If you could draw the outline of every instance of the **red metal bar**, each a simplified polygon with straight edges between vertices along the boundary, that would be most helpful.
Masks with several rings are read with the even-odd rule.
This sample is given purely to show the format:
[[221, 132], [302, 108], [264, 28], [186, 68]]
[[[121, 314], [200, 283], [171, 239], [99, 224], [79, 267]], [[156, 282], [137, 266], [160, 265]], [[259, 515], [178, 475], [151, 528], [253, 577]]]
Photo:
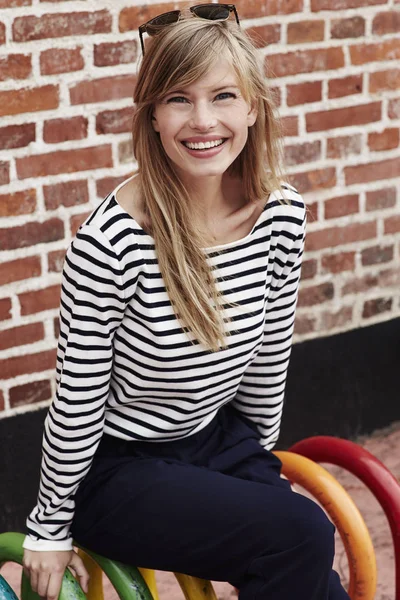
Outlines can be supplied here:
[[360, 479], [371, 491], [379, 502], [387, 517], [391, 530], [395, 554], [395, 575], [396, 593], [395, 600], [400, 600], [400, 485], [398, 481], [384, 464], [368, 451], [353, 442], [346, 440], [329, 436], [316, 436], [299, 441], [288, 450], [302, 455], [315, 461], [333, 464], [344, 468]]

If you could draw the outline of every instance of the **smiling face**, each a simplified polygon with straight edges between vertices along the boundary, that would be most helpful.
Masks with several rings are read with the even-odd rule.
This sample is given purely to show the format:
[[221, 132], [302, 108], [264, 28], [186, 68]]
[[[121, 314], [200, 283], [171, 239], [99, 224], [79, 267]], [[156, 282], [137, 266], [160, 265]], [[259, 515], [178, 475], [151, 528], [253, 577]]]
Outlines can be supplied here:
[[206, 75], [187, 87], [172, 90], [155, 104], [152, 123], [155, 130], [159, 133], [161, 142], [166, 153], [175, 166], [180, 177], [184, 180], [188, 177], [192, 178], [221, 176], [239, 155], [246, 143], [248, 134], [248, 128], [254, 124], [257, 116], [256, 111], [249, 106], [241, 94], [234, 68], [227, 59], [222, 58], [209, 70]]

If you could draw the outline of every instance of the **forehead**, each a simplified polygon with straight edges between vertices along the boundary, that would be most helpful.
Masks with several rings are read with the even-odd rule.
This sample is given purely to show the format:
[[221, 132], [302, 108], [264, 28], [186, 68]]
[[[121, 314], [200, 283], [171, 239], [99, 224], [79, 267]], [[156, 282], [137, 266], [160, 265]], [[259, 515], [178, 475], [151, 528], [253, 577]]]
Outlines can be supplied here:
[[239, 87], [240, 83], [231, 61], [221, 56], [209, 69], [204, 75], [192, 83], [185, 86], [185, 90], [189, 92], [200, 88], [203, 90], [207, 89], [212, 90], [223, 87], [233, 86], [235, 87]]

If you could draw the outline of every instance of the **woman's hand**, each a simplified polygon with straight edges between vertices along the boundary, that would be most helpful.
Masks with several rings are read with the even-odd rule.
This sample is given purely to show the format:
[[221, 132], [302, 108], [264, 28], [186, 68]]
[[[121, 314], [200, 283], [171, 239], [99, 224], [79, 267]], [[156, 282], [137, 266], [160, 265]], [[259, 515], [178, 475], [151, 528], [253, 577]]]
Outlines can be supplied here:
[[89, 575], [81, 558], [73, 550], [69, 551], [38, 551], [24, 550], [23, 564], [24, 572], [30, 580], [32, 589], [42, 597], [48, 600], [57, 600], [61, 587], [63, 577], [66, 568], [71, 567], [77, 576], [80, 584], [84, 592], [88, 592]]

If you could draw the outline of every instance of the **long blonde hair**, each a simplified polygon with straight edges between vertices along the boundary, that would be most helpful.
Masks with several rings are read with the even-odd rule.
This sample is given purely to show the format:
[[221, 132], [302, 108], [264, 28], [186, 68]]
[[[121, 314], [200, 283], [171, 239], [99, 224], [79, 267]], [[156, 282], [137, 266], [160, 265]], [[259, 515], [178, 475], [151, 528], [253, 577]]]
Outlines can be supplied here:
[[223, 299], [218, 291], [204, 249], [204, 239], [193, 223], [189, 193], [175, 171], [174, 165], [165, 152], [158, 135], [151, 125], [154, 104], [174, 88], [188, 86], [205, 75], [221, 56], [227, 56], [231, 61], [245, 100], [259, 109], [255, 124], [249, 128], [247, 141], [242, 151], [229, 168], [228, 174], [241, 178], [245, 195], [249, 202], [268, 198], [271, 191], [279, 189], [284, 178], [282, 168], [282, 133], [274, 102], [257, 59], [256, 50], [246, 34], [230, 21], [210, 21], [191, 16], [165, 27], [149, 41], [139, 72], [134, 97], [136, 108], [133, 120], [133, 149], [138, 165], [141, 196], [148, 219], [148, 228], [153, 236], [160, 269], [171, 302], [184, 330], [191, 333], [191, 340], [200, 342], [213, 351], [226, 347], [226, 316], [223, 309]]

